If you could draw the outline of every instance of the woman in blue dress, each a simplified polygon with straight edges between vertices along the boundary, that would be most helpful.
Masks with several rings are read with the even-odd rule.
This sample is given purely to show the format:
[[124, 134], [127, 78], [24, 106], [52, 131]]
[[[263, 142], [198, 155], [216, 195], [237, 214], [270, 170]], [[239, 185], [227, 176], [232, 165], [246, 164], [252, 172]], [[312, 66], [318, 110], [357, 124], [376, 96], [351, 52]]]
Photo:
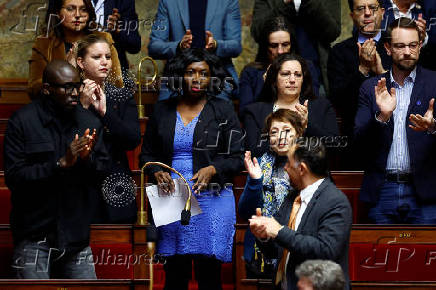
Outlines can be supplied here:
[[[199, 289], [221, 289], [221, 262], [231, 262], [235, 219], [235, 202], [231, 185], [232, 177], [243, 168], [242, 132], [232, 103], [215, 97], [224, 86], [227, 74], [217, 57], [202, 49], [191, 49], [183, 52], [170, 61], [168, 68], [168, 87], [178, 93], [177, 96], [156, 104], [147, 126], [140, 157], [140, 166], [150, 161], [158, 161], [169, 165], [178, 171], [187, 179], [199, 203], [202, 213], [191, 218], [189, 225], [185, 226], [178, 221], [158, 228], [158, 253], [167, 257], [164, 267], [166, 275], [165, 289], [188, 289], [188, 283], [191, 276], [192, 260]], [[158, 166], [149, 166], [146, 173], [170, 195], [174, 188], [172, 179], [179, 177]]]

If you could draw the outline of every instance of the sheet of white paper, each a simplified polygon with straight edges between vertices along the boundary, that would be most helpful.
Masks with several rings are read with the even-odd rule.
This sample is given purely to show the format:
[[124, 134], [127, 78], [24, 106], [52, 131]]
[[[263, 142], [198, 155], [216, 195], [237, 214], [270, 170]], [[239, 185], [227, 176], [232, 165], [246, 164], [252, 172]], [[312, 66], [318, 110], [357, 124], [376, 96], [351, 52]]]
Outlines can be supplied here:
[[[181, 219], [181, 213], [185, 206], [186, 201], [188, 197], [188, 191], [183, 181], [178, 179], [174, 179], [175, 187], [175, 192], [169, 194], [163, 191], [156, 185], [147, 186], [146, 188], [147, 196], [151, 205], [154, 222], [157, 227], [160, 226], [172, 223]], [[191, 200], [191, 217], [200, 214], [201, 212], [198, 202], [192, 193]]]

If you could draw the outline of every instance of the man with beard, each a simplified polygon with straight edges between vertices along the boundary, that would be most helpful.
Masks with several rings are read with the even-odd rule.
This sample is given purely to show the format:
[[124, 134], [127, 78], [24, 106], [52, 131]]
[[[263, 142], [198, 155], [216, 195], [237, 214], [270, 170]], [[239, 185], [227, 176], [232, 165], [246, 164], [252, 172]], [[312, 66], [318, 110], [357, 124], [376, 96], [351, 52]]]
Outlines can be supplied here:
[[96, 172], [104, 169], [107, 161], [107, 155], [102, 142], [97, 140], [95, 130], [91, 135], [89, 129], [80, 131], [77, 119], [78, 91], [81, 85], [78, 71], [65, 61], [57, 60], [48, 64], [43, 74], [43, 84], [40, 98], [16, 112], [9, 120], [4, 143], [5, 167], [5, 181], [11, 192], [12, 211], [10, 221], [14, 241], [13, 268], [17, 279], [48, 279], [53, 278], [92, 279], [96, 278], [89, 241], [89, 223], [93, 209], [90, 203], [96, 193]]
[[370, 204], [369, 219], [378, 224], [412, 223], [417, 224], [432, 224], [436, 222], [436, 195], [434, 191], [436, 184], [436, 156], [434, 149], [436, 145], [435, 122], [433, 114], [434, 96], [436, 89], [436, 73], [427, 70], [417, 65], [422, 45], [417, 24], [408, 18], [398, 18], [388, 28], [385, 46], [387, 53], [392, 59], [392, 68], [389, 72], [365, 81], [360, 89], [359, 104], [354, 130], [356, 142], [364, 145], [366, 156], [365, 173], [360, 193], [361, 200]]

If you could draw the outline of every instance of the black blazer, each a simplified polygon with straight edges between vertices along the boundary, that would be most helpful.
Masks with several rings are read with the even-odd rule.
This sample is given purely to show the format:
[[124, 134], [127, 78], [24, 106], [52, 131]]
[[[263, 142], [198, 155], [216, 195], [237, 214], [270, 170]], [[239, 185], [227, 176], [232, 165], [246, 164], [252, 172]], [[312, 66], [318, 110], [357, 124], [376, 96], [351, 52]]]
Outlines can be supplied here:
[[[373, 203], [377, 202], [378, 198], [378, 190], [385, 180], [385, 171], [388, 157], [392, 143], [394, 130], [394, 121], [392, 116], [387, 124], [380, 123], [375, 119], [375, 115], [379, 110], [375, 98], [374, 88], [381, 77], [385, 77], [388, 91], [391, 87], [390, 73], [388, 73], [370, 79], [363, 83], [360, 92], [358, 109], [355, 121], [355, 127], [354, 131], [356, 143], [362, 146], [362, 153], [366, 160], [364, 176], [359, 197], [362, 201]], [[406, 128], [407, 141], [409, 150], [410, 162], [413, 184], [415, 188], [418, 199], [422, 202], [436, 202], [436, 196], [435, 192], [436, 184], [436, 136], [425, 132], [417, 132], [408, 127], [410, 123], [407, 117], [411, 114], [421, 114], [422, 116], [426, 113], [430, 99], [433, 98], [436, 90], [436, 73], [422, 68], [418, 65], [414, 85], [411, 96], [405, 124]]]
[[[357, 111], [358, 98], [359, 94], [359, 89], [363, 82], [370, 77], [376, 76], [372, 71], [367, 78], [359, 72], [359, 58], [357, 42], [357, 36], [355, 36], [335, 45], [332, 49], [329, 55], [328, 66], [328, 72], [330, 93], [329, 97], [339, 116], [342, 117], [342, 123], [343, 133], [348, 136], [352, 136], [355, 116]], [[383, 43], [383, 36], [378, 42], [376, 47], [381, 59], [383, 67], [388, 71], [391, 67], [391, 59], [386, 53]]]
[[[200, 115], [194, 131], [193, 142], [193, 174], [202, 168], [213, 165], [217, 172], [210, 182], [222, 185], [226, 183], [231, 183], [233, 175], [238, 173], [243, 167], [243, 136], [238, 119], [232, 105], [227, 101], [216, 98], [209, 98]], [[147, 125], [140, 156], [140, 166], [142, 167], [146, 162], [153, 161], [161, 162], [171, 166], [172, 162], [174, 140], [176, 120], [177, 98], [172, 98], [155, 104], [152, 115]], [[158, 166], [148, 166], [147, 173], [154, 180], [154, 173], [161, 170], [168, 171]]]
[[141, 24], [138, 20], [138, 16], [136, 13], [134, 0], [104, 0], [104, 13], [105, 27], [107, 27], [107, 22], [108, 16], [112, 14], [113, 8], [117, 8], [121, 16], [120, 20], [122, 23], [119, 33], [111, 33], [114, 41], [114, 45], [117, 50], [120, 63], [122, 68], [127, 70], [129, 67], [126, 52], [133, 54], [140, 52], [141, 48], [141, 38], [138, 30]]
[[287, 265], [286, 277], [288, 284], [288, 289], [297, 289], [296, 285], [298, 280], [295, 274], [295, 268], [306, 260], [313, 259], [322, 259], [331, 260], [339, 264], [344, 272], [347, 283], [347, 290], [349, 286], [348, 263], [349, 240], [352, 222], [352, 209], [346, 196], [331, 182], [327, 177], [320, 185], [310, 201], [301, 219], [301, 221], [296, 231], [292, 230], [287, 227], [294, 200], [299, 193], [296, 191], [291, 192], [284, 200], [275, 218], [280, 224], [285, 225], [279, 232], [275, 239], [267, 243], [259, 242], [262, 250], [266, 256], [273, 258], [281, 258], [283, 254], [283, 248], [290, 250], [291, 255]]
[[[259, 157], [269, 149], [269, 144], [267, 132], [263, 132], [266, 118], [273, 110], [273, 103], [259, 102], [246, 106], [241, 117], [244, 128], [246, 132], [245, 145], [246, 150], [250, 150], [254, 156]], [[304, 135], [308, 137], [313, 136], [319, 137], [328, 136], [335, 136], [339, 135], [335, 112], [329, 101], [323, 97], [317, 97], [308, 101], [308, 125]], [[300, 100], [300, 104], [304, 104], [304, 100]]]

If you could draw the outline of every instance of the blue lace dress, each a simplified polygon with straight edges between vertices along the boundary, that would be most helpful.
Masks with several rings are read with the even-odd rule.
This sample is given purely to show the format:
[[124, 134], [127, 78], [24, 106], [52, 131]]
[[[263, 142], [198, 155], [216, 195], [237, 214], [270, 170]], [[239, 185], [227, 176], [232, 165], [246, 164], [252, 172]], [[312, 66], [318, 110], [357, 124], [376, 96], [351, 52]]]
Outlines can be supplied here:
[[[167, 225], [158, 227], [158, 252], [165, 256], [171, 256], [177, 254], [201, 254], [213, 257], [223, 262], [231, 262], [232, 258], [232, 249], [234, 232], [235, 232], [234, 226], [236, 222], [235, 209], [235, 202], [232, 189], [231, 187], [227, 187], [217, 192], [205, 191], [196, 196], [200, 206], [202, 213], [198, 215], [191, 217], [190, 224], [186, 226], [181, 225], [180, 221], [175, 222]], [[179, 113], [177, 111], [177, 119], [175, 128], [174, 147], [172, 163], [172, 167], [181, 173], [190, 184], [191, 188], [194, 183], [189, 181], [193, 175], [193, 165], [192, 158], [193, 138], [194, 130], [198, 120], [198, 116], [185, 126]], [[178, 178], [180, 177], [172, 172], [172, 178]]]

